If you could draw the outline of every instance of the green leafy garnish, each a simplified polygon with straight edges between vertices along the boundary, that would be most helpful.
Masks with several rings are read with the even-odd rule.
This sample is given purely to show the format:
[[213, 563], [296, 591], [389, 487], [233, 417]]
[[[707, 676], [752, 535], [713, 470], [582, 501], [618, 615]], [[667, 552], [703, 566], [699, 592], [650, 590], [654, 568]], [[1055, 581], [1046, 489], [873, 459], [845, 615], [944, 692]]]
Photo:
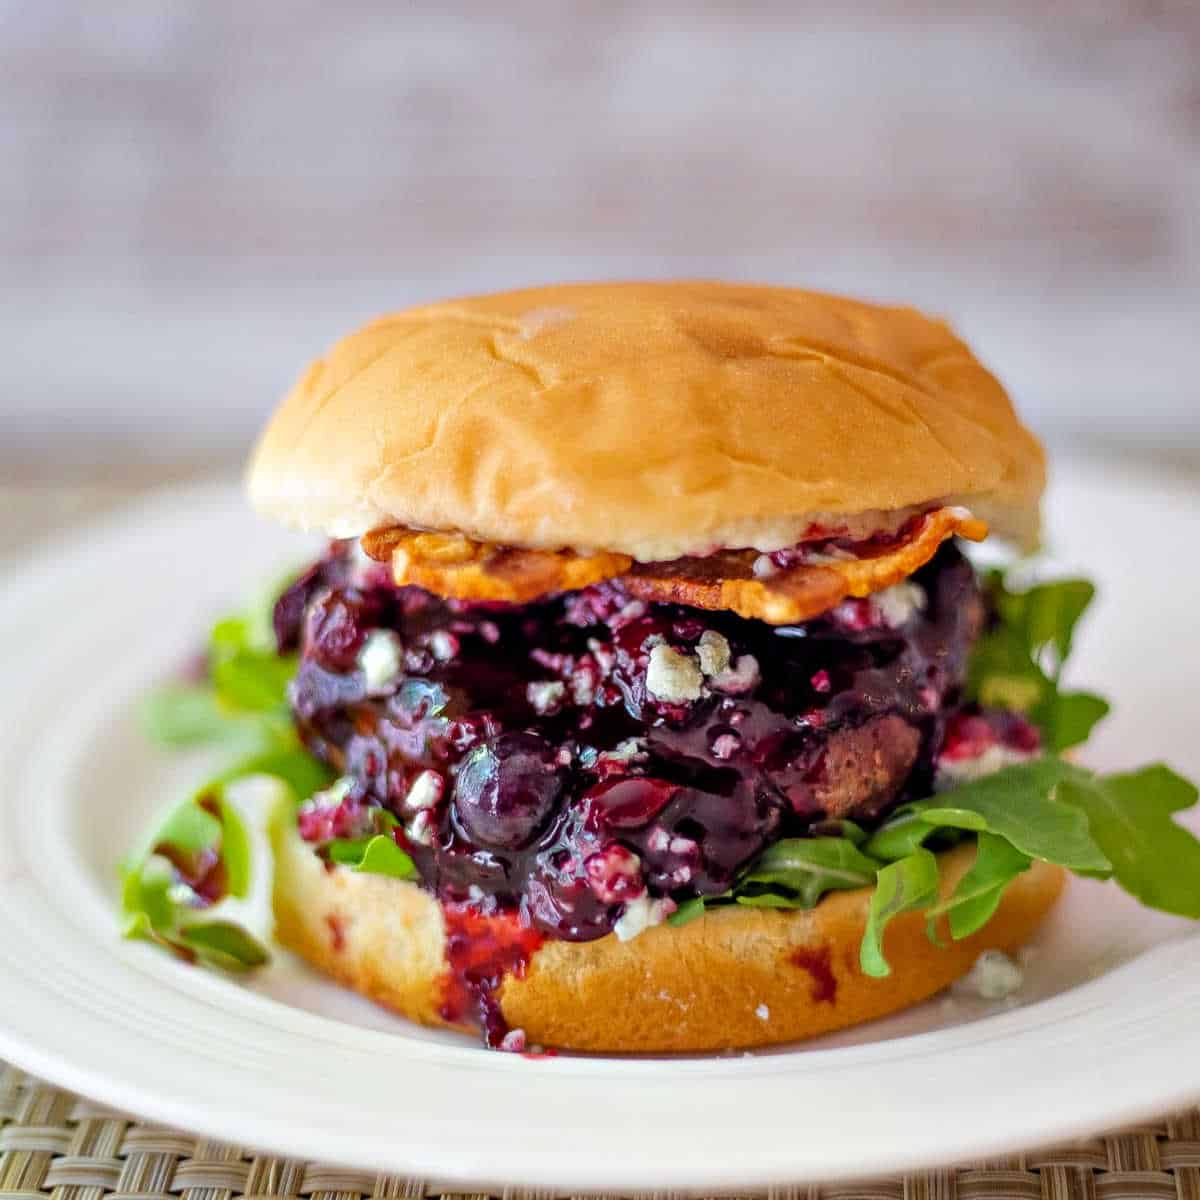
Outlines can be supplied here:
[[[924, 910], [932, 938], [938, 917], [947, 917], [952, 938], [959, 941], [983, 927], [996, 911], [1005, 888], [1036, 860], [1057, 864], [1089, 877], [1112, 878], [1147, 906], [1200, 919], [1200, 841], [1170, 817], [1197, 802], [1197, 789], [1161, 764], [1128, 774], [1100, 776], [1053, 757], [1007, 766], [987, 776], [898, 809], [861, 847], [840, 838], [788, 839], [769, 848], [741, 874], [728, 894], [686, 900], [671, 917], [671, 924], [686, 924], [708, 908], [733, 902], [760, 907], [809, 908], [832, 889], [875, 885], [860, 958], [863, 971], [876, 976], [888, 973], [881, 942], [888, 922], [904, 911]], [[977, 840], [976, 860], [948, 897], [938, 898], [937, 860], [929, 845], [941, 849], [969, 835]]]
[[328, 767], [310, 754], [293, 735], [292, 740], [239, 760], [218, 775], [217, 781], [224, 784], [255, 776], [271, 777], [288, 788], [298, 802], [325, 788], [333, 781], [333, 775]]
[[359, 872], [382, 875], [404, 880], [417, 879], [417, 870], [411, 857], [397, 845], [393, 837], [387, 834], [378, 834], [368, 837], [353, 839], [339, 839], [327, 844], [330, 860]]
[[250, 891], [252, 855], [250, 837], [227, 791], [246, 778], [271, 777], [297, 802], [330, 784], [331, 772], [301, 745], [287, 706], [287, 687], [296, 669], [296, 659], [275, 654], [269, 617], [276, 595], [264, 596], [254, 611], [220, 620], [210, 635], [207, 684], [167, 684], [145, 699], [141, 716], [146, 732], [157, 742], [172, 747], [208, 745], [223, 750], [227, 762], [194, 795], [171, 811], [141, 853], [123, 866], [122, 901], [127, 936], [149, 938], [185, 957], [230, 970], [250, 969], [267, 961], [267, 950], [244, 928], [216, 914], [224, 898], [244, 898]]
[[1086, 742], [1095, 725], [1109, 713], [1110, 705], [1102, 698], [1091, 693], [1081, 692], [1057, 693], [1042, 706], [1038, 706], [1030, 714], [1035, 723], [1045, 731], [1045, 743], [1048, 749], [1062, 751]]
[[269, 633], [269, 621], [261, 614], [248, 613], [244, 615], [228, 617], [218, 622], [211, 633], [209, 643], [209, 670], [213, 692], [219, 704], [229, 714], [254, 714], [261, 717], [274, 714], [288, 719], [287, 686], [295, 673], [297, 662], [294, 656], [278, 655]]
[[144, 700], [141, 709], [142, 726], [151, 740], [170, 747], [184, 747], [222, 741], [230, 736], [230, 713], [221, 706], [213, 689], [206, 685], [163, 685]]
[[1087, 820], [1078, 809], [1053, 799], [1057, 785], [1080, 770], [1056, 758], [1039, 758], [1026, 763], [1012, 765], [907, 807], [909, 812], [933, 827], [946, 826], [970, 832], [996, 834], [1029, 856], [1077, 870], [1105, 872], [1111, 865], [1090, 834]]
[[950, 896], [926, 910], [927, 920], [933, 920], [947, 914], [952, 937], [958, 941], [981, 929], [993, 916], [1009, 883], [1030, 867], [1033, 860], [1002, 837], [982, 831], [978, 836], [976, 861], [959, 882]]
[[686, 899], [679, 903], [675, 911], [667, 920], [670, 925], [677, 927], [687, 924], [703, 915], [706, 908], [712, 899], [699, 896]]
[[251, 850], [246, 828], [218, 784], [205, 789], [172, 811], [156, 832], [151, 848], [138, 860], [124, 868], [122, 895], [126, 936], [147, 938], [171, 949], [182, 956], [232, 970], [249, 968], [267, 961], [266, 951], [250, 934], [226, 921], [209, 919], [208, 914], [226, 897], [242, 898], [249, 894]]
[[175, 927], [176, 904], [170, 895], [176, 879], [175, 869], [170, 861], [156, 854], [148, 854], [136, 869], [125, 869], [122, 881], [122, 906], [126, 919], [125, 931], [127, 936], [149, 936], [156, 930], [162, 930], [165, 935]]
[[879, 978], [891, 973], [883, 951], [883, 934], [891, 920], [902, 913], [926, 908], [936, 899], [939, 880], [938, 863], [933, 853], [923, 848], [919, 848], [910, 855], [880, 868], [877, 874], [875, 890], [869, 906], [867, 923], [860, 949], [860, 965], [865, 974]]
[[[147, 938], [220, 967], [253, 967], [266, 961], [266, 951], [243, 929], [240, 941], [227, 931], [233, 924], [205, 917], [226, 897], [244, 898], [250, 891], [252, 855], [249, 833], [227, 794], [227, 787], [246, 778], [272, 776], [294, 801], [309, 793], [294, 791], [293, 781], [327, 783], [329, 771], [298, 748], [272, 754], [252, 756], [226, 769], [191, 798], [175, 808], [155, 832], [149, 850], [123, 867], [122, 901], [127, 936]], [[219, 894], [212, 899], [195, 887], [200, 869], [219, 862]], [[219, 944], [201, 934], [192, 937], [197, 927], [219, 929]]]
[[1106, 700], [1087, 692], [1062, 692], [1059, 687], [1063, 667], [1070, 653], [1077, 624], [1095, 596], [1093, 584], [1077, 579], [1038, 584], [1023, 591], [1010, 591], [1001, 572], [993, 571], [986, 577], [986, 589], [996, 620], [973, 649], [969, 678], [969, 692], [984, 705], [1011, 709], [1026, 714], [1041, 729], [1045, 746], [1056, 753], [1085, 741], [1094, 725], [1110, 711]]
[[394, 831], [400, 823], [391, 813], [383, 809], [373, 809], [370, 815], [374, 825], [374, 831], [358, 838], [330, 840], [323, 849], [329, 860], [358, 872], [383, 875], [404, 880], [412, 880], [419, 876], [412, 858], [395, 842]]
[[[934, 825], [922, 819], [915, 805], [908, 805], [894, 813], [890, 819], [868, 839], [862, 849], [867, 855], [882, 862], [896, 861], [907, 857], [926, 844], [938, 830]], [[959, 831], [955, 830], [955, 841], [959, 835]]]
[[202, 793], [172, 811], [158, 830], [154, 843], [168, 846], [175, 852], [192, 858], [218, 850], [221, 844], [223, 831], [222, 819], [224, 812], [220, 808], [214, 813], [212, 805], [200, 803]]
[[264, 595], [255, 610], [220, 619], [209, 636], [206, 681], [194, 684], [167, 683], [145, 698], [141, 710], [143, 728], [152, 740], [169, 747], [216, 745], [243, 752], [295, 742], [285, 691], [298, 666], [294, 657], [277, 655], [272, 641], [270, 615], [275, 600]]
[[845, 838], [857, 846], [862, 846], [867, 840], [869, 835], [861, 826], [854, 822], [846, 819], [830, 819], [821, 821], [819, 825], [813, 828], [813, 834], [820, 837]]
[[[1057, 759], [1041, 758], [1019, 764], [898, 810], [861, 848], [840, 838], [790, 839], [772, 846], [742, 873], [727, 896], [688, 901], [672, 916], [678, 925], [699, 916], [704, 907], [733, 902], [761, 907], [810, 908], [831, 890], [875, 885], [860, 963], [867, 974], [886, 974], [881, 940], [888, 922], [901, 913], [921, 909], [930, 923], [945, 915], [953, 938], [962, 939], [982, 928], [993, 915], [1007, 886], [1038, 858], [1100, 879], [1112, 875], [1144, 903], [1168, 911], [1200, 916], [1200, 843], [1169, 816], [1196, 802], [1196, 790], [1163, 766], [1128, 775], [1098, 776]], [[942, 847], [971, 834], [977, 839], [976, 861], [949, 896], [938, 900], [936, 858], [927, 842]]]
[[829, 891], [861, 888], [873, 883], [879, 864], [865, 855], [847, 838], [824, 837], [807, 839], [785, 839], [767, 848], [741, 878], [735, 898], [739, 903], [775, 907], [811, 908]]
[[250, 893], [251, 881], [252, 850], [249, 836], [245, 826], [235, 808], [226, 797], [223, 789], [212, 797], [218, 805], [221, 816], [222, 834], [220, 850], [225, 872], [227, 893], [236, 898], [243, 898]]
[[261, 713], [278, 712], [286, 708], [286, 688], [295, 672], [296, 664], [294, 659], [277, 657], [272, 654], [248, 650], [240, 650], [228, 657], [214, 659], [212, 666], [212, 678], [217, 697], [234, 712]]
[[1132, 772], [1099, 777], [1078, 770], [1060, 788], [1061, 801], [1084, 812], [1092, 835], [1110, 861], [1114, 878], [1127, 891], [1148, 907], [1200, 920], [1200, 840], [1173, 820], [1171, 815], [1194, 806], [1198, 797], [1197, 787], [1160, 763]]
[[252, 969], [267, 964], [270, 955], [257, 940], [240, 926], [228, 921], [212, 921], [185, 925], [179, 933], [183, 945], [209, 964], [233, 971]]

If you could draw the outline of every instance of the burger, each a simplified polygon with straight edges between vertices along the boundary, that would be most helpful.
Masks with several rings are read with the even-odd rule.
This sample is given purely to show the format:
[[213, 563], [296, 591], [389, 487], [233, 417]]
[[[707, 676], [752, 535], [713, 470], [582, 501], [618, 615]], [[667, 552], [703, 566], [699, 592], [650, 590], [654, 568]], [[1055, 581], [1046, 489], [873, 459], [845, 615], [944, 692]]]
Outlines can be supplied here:
[[269, 609], [218, 624], [202, 683], [168, 689], [147, 712], [163, 740], [234, 743], [237, 761], [174, 813], [125, 872], [129, 930], [221, 967], [259, 966], [268, 950], [218, 910], [249, 887], [245, 830], [232, 796], [238, 778], [270, 776], [282, 796], [271, 825], [275, 939], [339, 981], [417, 1022], [479, 1030], [488, 1046], [618, 1052], [708, 1051], [794, 1041], [892, 1013], [946, 988], [989, 952], [1013, 952], [1030, 938], [1062, 892], [1066, 871], [1112, 879], [1150, 905], [1200, 918], [1200, 846], [1170, 815], [1196, 801], [1195, 789], [1162, 765], [1101, 777], [1064, 758], [1108, 708], [1098, 696], [1063, 689], [1061, 670], [1092, 589], [1084, 580], [1025, 580], [975, 567], [963, 549], [991, 535], [1019, 551], [1037, 544], [1045, 457], [997, 381], [944, 323], [916, 312], [787, 288], [698, 282], [553, 286], [435, 304], [383, 318], [339, 342], [306, 372], [266, 426], [248, 468], [249, 497], [261, 513], [330, 539], [327, 551], [278, 590]]

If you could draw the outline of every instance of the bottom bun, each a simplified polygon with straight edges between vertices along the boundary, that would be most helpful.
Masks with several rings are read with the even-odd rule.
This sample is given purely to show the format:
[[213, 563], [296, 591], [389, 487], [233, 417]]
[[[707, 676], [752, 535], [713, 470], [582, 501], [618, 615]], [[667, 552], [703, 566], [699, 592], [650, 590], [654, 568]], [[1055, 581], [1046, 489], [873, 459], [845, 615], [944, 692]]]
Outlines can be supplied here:
[[[529, 1043], [575, 1050], [619, 1052], [695, 1052], [751, 1047], [803, 1039], [877, 1018], [923, 1001], [966, 973], [984, 949], [1014, 950], [1033, 933], [1063, 890], [1063, 870], [1037, 862], [1009, 886], [992, 921], [971, 937], [954, 943], [944, 928], [941, 947], [927, 940], [924, 916], [908, 912], [891, 921], [884, 946], [893, 973], [882, 980], [861, 973], [858, 953], [873, 889], [831, 893], [810, 911], [789, 911], [733, 906], [713, 909], [682, 927], [657, 926], [624, 943], [611, 935], [583, 944], [549, 939], [534, 953], [522, 978], [508, 976], [497, 995], [508, 1026], [523, 1029]], [[416, 1022], [464, 1028], [441, 1015], [447, 977], [445, 921], [438, 901], [413, 883], [325, 866], [287, 821], [276, 824], [274, 902], [277, 940], [338, 980]], [[943, 895], [951, 890], [974, 861], [974, 845], [962, 845], [939, 856]]]

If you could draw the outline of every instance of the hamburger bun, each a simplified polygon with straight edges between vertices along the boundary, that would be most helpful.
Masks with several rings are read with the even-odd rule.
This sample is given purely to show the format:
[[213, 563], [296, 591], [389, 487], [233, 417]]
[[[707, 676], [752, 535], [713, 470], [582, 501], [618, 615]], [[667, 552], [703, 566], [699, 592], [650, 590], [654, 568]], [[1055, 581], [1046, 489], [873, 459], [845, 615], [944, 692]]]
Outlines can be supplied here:
[[390, 525], [462, 533], [473, 539], [515, 547], [614, 552], [646, 563], [734, 547], [771, 551], [797, 543], [814, 523], [874, 532], [899, 510], [938, 503], [967, 505], [999, 534], [1026, 544], [1035, 539], [1045, 470], [1040, 445], [1019, 421], [1003, 388], [945, 324], [909, 308], [880, 306], [796, 289], [710, 282], [555, 285], [430, 305], [384, 317], [338, 343], [306, 372], [264, 430], [250, 465], [248, 488], [258, 509], [293, 526], [347, 538]]
[[[533, 955], [523, 978], [508, 976], [498, 994], [508, 1026], [523, 1029], [530, 1044], [600, 1052], [701, 1052], [795, 1041], [881, 1017], [928, 998], [966, 973], [984, 949], [1013, 950], [1035, 931], [1063, 889], [1064, 871], [1039, 861], [1008, 887], [992, 920], [967, 940], [953, 942], [943, 926], [941, 947], [928, 941], [923, 914], [902, 914], [888, 926], [884, 945], [893, 973], [882, 980], [863, 975], [857, 962], [872, 889], [830, 893], [811, 911], [785, 911], [732, 906], [711, 910], [682, 927], [657, 926], [624, 943], [611, 934], [589, 943], [548, 940]], [[335, 979], [409, 1018], [428, 1025], [449, 1025], [440, 1012], [447, 967], [445, 923], [438, 901], [415, 884], [324, 865], [287, 818], [274, 824], [275, 863], [274, 904], [277, 940]], [[940, 855], [942, 893], [947, 895], [974, 861], [974, 846], [966, 844]]]

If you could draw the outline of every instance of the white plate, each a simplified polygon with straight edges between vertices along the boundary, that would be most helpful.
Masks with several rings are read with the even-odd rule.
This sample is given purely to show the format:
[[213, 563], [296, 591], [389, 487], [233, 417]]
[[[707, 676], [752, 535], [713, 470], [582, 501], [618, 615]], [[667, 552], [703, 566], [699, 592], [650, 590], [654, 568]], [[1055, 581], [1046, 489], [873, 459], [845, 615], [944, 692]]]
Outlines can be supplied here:
[[[859, 1176], [1007, 1152], [1165, 1110], [1200, 1096], [1200, 937], [1187, 923], [1144, 912], [1111, 887], [1076, 881], [1039, 942], [1019, 1007], [942, 1000], [837, 1038], [772, 1054], [701, 1059], [526, 1058], [486, 1052], [467, 1040], [420, 1030], [341, 992], [284, 956], [250, 987], [177, 963], [149, 946], [121, 942], [116, 935], [115, 864], [155, 810], [201, 776], [205, 762], [172, 760], [144, 746], [130, 716], [134, 699], [192, 648], [213, 615], [307, 548], [252, 520], [231, 488], [207, 487], [157, 496], [117, 519], [51, 548], [0, 591], [0, 778], [0, 1054], [43, 1077], [146, 1117], [267, 1150], [446, 1180], [587, 1189], [716, 1188]], [[1118, 697], [1118, 710], [1094, 742], [1090, 760], [1105, 769], [1165, 757], [1192, 776], [1200, 775], [1195, 691], [1200, 674], [1200, 641], [1196, 637], [1198, 497], [1189, 485], [1104, 469], [1065, 470], [1051, 500], [1051, 535], [1062, 560], [1097, 577], [1104, 596], [1079, 643], [1077, 680]]]

